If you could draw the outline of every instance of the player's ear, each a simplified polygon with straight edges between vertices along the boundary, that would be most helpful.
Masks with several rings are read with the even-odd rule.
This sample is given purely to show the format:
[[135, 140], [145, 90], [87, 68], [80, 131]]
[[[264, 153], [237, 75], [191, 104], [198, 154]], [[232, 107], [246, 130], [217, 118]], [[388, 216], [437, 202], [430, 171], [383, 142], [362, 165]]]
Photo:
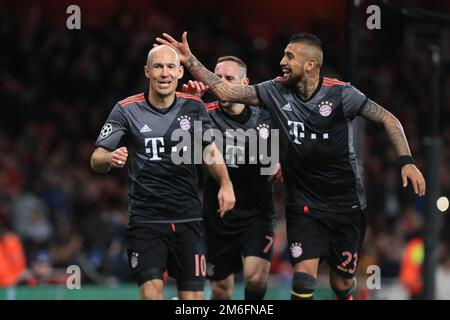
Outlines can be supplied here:
[[249, 79], [247, 78], [246, 78], [243, 80], [243, 84], [246, 85], [250, 84], [249, 83]]
[[315, 60], [310, 60], [306, 62], [306, 66], [305, 67], [306, 71], [312, 71], [317, 64]]
[[184, 69], [182, 65], [180, 65], [179, 70], [178, 79], [181, 79], [183, 77], [184, 73]]
[[146, 78], [148, 79], [150, 78], [149, 73], [149, 69], [147, 65], [145, 65], [144, 68], [144, 73]]

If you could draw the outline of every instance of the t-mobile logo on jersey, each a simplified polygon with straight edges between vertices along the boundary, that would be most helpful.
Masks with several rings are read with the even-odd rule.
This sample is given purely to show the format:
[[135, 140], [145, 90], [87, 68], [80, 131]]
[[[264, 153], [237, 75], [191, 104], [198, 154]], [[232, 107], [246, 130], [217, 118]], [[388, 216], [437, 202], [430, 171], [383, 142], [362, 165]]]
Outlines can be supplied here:
[[[205, 164], [210, 165], [217, 161], [223, 163], [222, 155], [219, 157], [213, 155], [215, 148], [222, 151], [225, 144], [226, 147], [225, 152], [226, 164], [230, 167], [237, 167], [241, 164], [261, 164], [260, 171], [262, 175], [270, 175], [274, 174], [274, 170], [279, 162], [279, 134], [278, 129], [269, 129], [268, 125], [261, 125], [258, 130], [252, 129], [242, 130], [244, 129], [228, 129], [225, 133], [225, 142], [222, 131], [214, 128], [205, 129], [201, 121], [194, 121], [193, 132], [182, 128], [173, 130], [169, 141], [167, 137], [153, 137], [144, 139], [144, 152], [149, 155], [148, 161], [159, 161], [170, 155], [173, 164], [177, 165], [186, 164]], [[170, 145], [174, 142], [178, 142], [174, 146], [168, 147], [166, 141]], [[209, 148], [212, 142], [214, 142], [214, 149]], [[247, 142], [248, 148], [245, 147]]]
[[[304, 124], [305, 123], [288, 120], [289, 132], [289, 134], [293, 136], [294, 138], [293, 142], [297, 144], [301, 144], [301, 141], [298, 139], [303, 139], [307, 136], [309, 138], [313, 140], [316, 140], [319, 135], [320, 137], [320, 134], [314, 133], [308, 133], [306, 136]], [[321, 133], [322, 139], [328, 139], [330, 134], [326, 133], [322, 133], [324, 134], [322, 134]]]
[[[156, 137], [152, 138], [146, 138], [145, 141], [145, 152], [151, 155], [152, 156], [148, 159], [152, 161], [157, 160], [162, 160], [162, 159], [157, 152], [162, 153], [165, 151], [164, 145], [164, 141], [163, 137]], [[158, 141], [160, 145], [159, 147], [158, 145]], [[151, 142], [150, 144], [148, 143]]]
[[245, 146], [226, 145], [225, 155], [226, 165], [230, 167], [237, 168], [240, 167], [236, 164], [240, 163], [239, 164], [245, 163]]

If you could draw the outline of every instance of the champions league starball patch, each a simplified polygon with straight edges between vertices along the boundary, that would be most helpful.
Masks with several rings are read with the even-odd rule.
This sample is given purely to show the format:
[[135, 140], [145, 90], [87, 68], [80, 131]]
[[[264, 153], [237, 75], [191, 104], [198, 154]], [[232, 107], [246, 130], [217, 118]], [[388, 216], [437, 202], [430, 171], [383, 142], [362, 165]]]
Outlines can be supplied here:
[[191, 124], [190, 122], [191, 118], [185, 115], [178, 118], [177, 119], [179, 122], [180, 128], [187, 131], [188, 130], [191, 128]]
[[261, 138], [267, 140], [270, 134], [269, 128], [269, 125], [263, 124], [262, 124], [258, 126], [257, 129]]
[[293, 258], [297, 258], [301, 256], [303, 251], [300, 243], [292, 243], [290, 246], [291, 255]]
[[332, 110], [332, 103], [330, 103], [327, 101], [322, 101], [319, 105], [319, 112], [322, 116], [327, 117], [331, 114]]
[[104, 139], [105, 138], [109, 136], [111, 134], [112, 130], [112, 125], [110, 123], [106, 123], [101, 130], [100, 134], [100, 138]]

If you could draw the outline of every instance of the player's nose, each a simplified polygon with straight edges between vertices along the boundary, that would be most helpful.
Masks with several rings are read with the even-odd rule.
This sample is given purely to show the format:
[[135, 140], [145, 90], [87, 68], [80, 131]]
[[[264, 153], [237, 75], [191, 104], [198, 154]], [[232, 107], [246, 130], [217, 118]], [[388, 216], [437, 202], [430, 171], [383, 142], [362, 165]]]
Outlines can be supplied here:
[[169, 68], [167, 66], [163, 66], [161, 74], [161, 76], [166, 77], [169, 75]]

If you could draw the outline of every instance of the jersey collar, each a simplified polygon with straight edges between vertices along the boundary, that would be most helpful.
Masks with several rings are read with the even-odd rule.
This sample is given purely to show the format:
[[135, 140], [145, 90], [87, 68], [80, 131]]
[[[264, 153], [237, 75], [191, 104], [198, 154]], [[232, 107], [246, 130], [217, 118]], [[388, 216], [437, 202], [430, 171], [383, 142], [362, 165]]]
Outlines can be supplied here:
[[177, 99], [176, 94], [173, 102], [169, 107], [161, 109], [156, 107], [152, 105], [148, 98], [149, 90], [146, 90], [144, 93], [144, 97], [147, 104], [151, 109], [159, 114], [163, 115], [167, 114], [172, 110], [175, 105], [177, 101]]
[[219, 104], [219, 107], [221, 111], [224, 115], [227, 118], [235, 122], [240, 124], [244, 124], [248, 122], [251, 117], [252, 113], [250, 106], [245, 106], [242, 112], [236, 115], [231, 115], [226, 112], [225, 111]]
[[295, 95], [299, 100], [303, 102], [307, 102], [311, 100], [315, 97], [322, 87], [323, 77], [324, 76], [320, 76], [318, 85], [317, 86], [317, 87], [310, 97], [307, 99], [306, 100], [301, 97], [297, 92], [295, 89], [290, 89], [293, 90]]

